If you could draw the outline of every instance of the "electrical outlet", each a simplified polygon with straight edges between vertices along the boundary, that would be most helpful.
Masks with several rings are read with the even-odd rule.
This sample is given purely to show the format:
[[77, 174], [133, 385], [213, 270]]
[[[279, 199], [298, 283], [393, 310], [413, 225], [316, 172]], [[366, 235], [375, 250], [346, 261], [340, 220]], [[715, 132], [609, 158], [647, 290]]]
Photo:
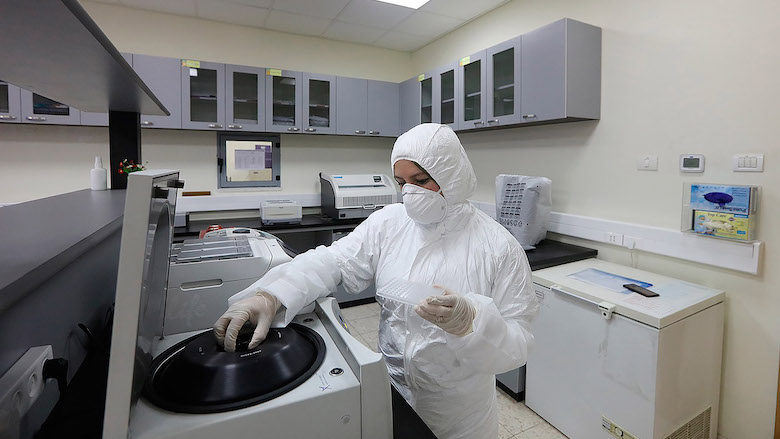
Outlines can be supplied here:
[[616, 245], [620, 245], [621, 246], [623, 245], [624, 235], [622, 234], [607, 232], [605, 235], [605, 242]]
[[4, 413], [17, 420], [24, 416], [42, 392], [45, 384], [43, 377], [43, 367], [46, 360], [53, 358], [52, 349], [50, 345], [30, 348], [0, 379], [0, 413]]

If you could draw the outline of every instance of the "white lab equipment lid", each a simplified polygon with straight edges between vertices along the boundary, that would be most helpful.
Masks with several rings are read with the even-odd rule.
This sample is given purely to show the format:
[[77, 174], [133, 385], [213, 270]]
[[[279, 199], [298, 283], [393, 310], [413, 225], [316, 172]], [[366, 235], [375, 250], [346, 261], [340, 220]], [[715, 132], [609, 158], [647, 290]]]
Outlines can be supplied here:
[[[724, 300], [725, 292], [700, 285], [596, 259], [588, 259], [539, 270], [532, 272], [534, 283], [552, 289], [556, 289], [594, 303], [608, 302], [615, 305], [615, 313], [638, 321], [659, 329], [674, 323]], [[610, 283], [609, 275], [616, 275], [652, 284], [648, 289], [659, 294], [658, 297], [649, 298], [633, 292], [619, 292], [604, 286]], [[604, 280], [603, 285], [598, 285], [600, 275]], [[590, 274], [590, 281], [581, 280]], [[616, 284], [623, 281], [612, 280]]]

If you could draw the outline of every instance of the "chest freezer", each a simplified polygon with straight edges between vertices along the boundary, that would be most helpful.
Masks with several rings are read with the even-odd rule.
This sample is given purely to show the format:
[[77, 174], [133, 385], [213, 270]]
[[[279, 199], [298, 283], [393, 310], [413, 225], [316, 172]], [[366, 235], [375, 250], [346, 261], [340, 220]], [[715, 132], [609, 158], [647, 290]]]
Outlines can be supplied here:
[[[616, 264], [590, 259], [540, 270], [533, 272], [534, 287], [541, 306], [539, 315], [532, 325], [535, 342], [528, 358], [526, 380], [526, 405], [567, 436], [579, 439], [608, 439], [612, 437], [631, 439], [716, 438], [719, 402], [724, 318], [723, 291]], [[621, 285], [634, 282], [658, 293], [658, 297], [649, 298], [626, 290]]]

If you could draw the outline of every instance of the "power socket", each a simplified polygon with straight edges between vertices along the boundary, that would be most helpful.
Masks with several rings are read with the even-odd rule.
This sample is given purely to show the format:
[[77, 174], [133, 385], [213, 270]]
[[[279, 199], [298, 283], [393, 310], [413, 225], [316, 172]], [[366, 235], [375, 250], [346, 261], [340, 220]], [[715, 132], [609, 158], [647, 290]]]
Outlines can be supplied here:
[[622, 234], [607, 232], [605, 235], [605, 242], [612, 244], [621, 246], [623, 245], [624, 235]]
[[17, 420], [14, 425], [4, 422], [7, 427], [0, 428], [0, 436], [5, 437], [2, 432], [6, 428], [17, 428], [18, 421], [27, 413], [32, 405], [43, 391], [45, 384], [43, 376], [43, 367], [46, 360], [53, 358], [52, 347], [49, 345], [30, 348], [0, 379], [0, 415], [8, 421]]

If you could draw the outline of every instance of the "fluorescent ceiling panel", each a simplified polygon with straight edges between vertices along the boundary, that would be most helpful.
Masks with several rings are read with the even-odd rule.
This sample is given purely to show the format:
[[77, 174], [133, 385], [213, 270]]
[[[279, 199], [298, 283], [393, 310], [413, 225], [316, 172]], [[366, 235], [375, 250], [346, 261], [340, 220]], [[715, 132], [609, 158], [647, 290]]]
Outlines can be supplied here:
[[430, 0], [376, 0], [381, 2], [388, 3], [405, 7], [414, 9], [418, 9]]

